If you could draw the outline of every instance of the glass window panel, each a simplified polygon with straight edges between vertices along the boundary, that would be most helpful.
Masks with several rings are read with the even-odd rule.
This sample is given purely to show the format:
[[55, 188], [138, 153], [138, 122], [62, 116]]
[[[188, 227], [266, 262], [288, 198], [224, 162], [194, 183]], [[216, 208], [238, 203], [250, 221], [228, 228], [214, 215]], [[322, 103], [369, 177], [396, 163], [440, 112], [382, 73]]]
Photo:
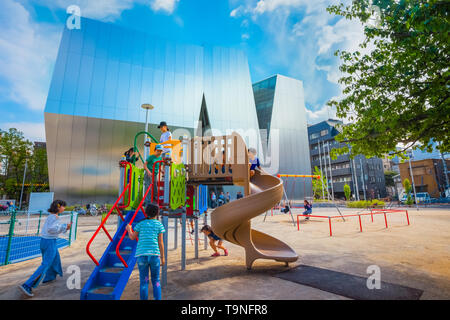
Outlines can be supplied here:
[[132, 47], [133, 51], [132, 64], [142, 66], [144, 63], [144, 59], [146, 40], [145, 34], [141, 32], [137, 32], [133, 33], [133, 43]]
[[132, 63], [133, 53], [133, 32], [126, 30], [122, 30], [121, 53], [121, 57], [120, 61], [123, 63], [127, 63], [130, 64]]
[[161, 106], [153, 99], [155, 99], [152, 93], [153, 91], [154, 76], [155, 70], [154, 70], [150, 68], [144, 67], [142, 70], [143, 74], [142, 75], [142, 88], [140, 98], [140, 102], [137, 104], [148, 103], [149, 103], [159, 108]]
[[102, 114], [101, 118], [106, 119], [112, 119], [110, 120], [116, 119], [115, 116], [115, 112], [116, 108], [111, 107], [107, 107], [105, 105], [102, 109]]
[[57, 100], [61, 99], [62, 90], [64, 83], [64, 77], [66, 68], [68, 52], [66, 51], [59, 51], [57, 59], [55, 65], [48, 95], [48, 98]]
[[105, 85], [106, 75], [107, 60], [98, 58], [96, 58], [94, 62], [91, 90], [90, 97], [90, 104], [99, 106], [103, 104], [103, 98]]
[[155, 42], [150, 36], [146, 36], [145, 39], [144, 64], [143, 62], [143, 67], [156, 68], [157, 68], [158, 64], [158, 61], [160, 60], [159, 56], [161, 55], [160, 49], [161, 51], [162, 44], [158, 42]]
[[60, 105], [59, 104], [59, 100], [55, 100], [48, 98], [50, 99], [47, 99], [46, 107], [45, 108], [45, 112], [54, 113], [59, 113], [59, 109]]
[[64, 77], [64, 82], [61, 99], [67, 101], [74, 102], [75, 100], [76, 93], [79, 74], [80, 66], [81, 55], [74, 53], [69, 53], [68, 57], [68, 61], [66, 65], [66, 69]]
[[62, 114], [69, 115], [73, 115], [74, 113], [74, 103], [72, 102], [61, 101], [60, 106], [60, 113]]
[[[174, 109], [174, 100], [175, 88], [174, 90], [175, 74], [172, 72], [165, 72], [164, 75], [163, 99], [162, 109], [163, 113], [164, 114], [169, 114], [169, 115], [175, 112]], [[163, 116], [164, 118], [167, 116]]]
[[101, 106], [93, 105], [89, 105], [88, 116], [88, 117], [97, 118], [101, 118], [102, 114], [102, 108]]
[[94, 60], [95, 59], [91, 56], [86, 55], [82, 57], [79, 78], [78, 82], [77, 99], [76, 98], [77, 103], [89, 103], [92, 78]]
[[164, 68], [165, 72], [175, 72], [176, 56], [176, 48], [175, 44], [169, 42], [166, 44], [165, 51], [165, 63], [160, 65]]
[[96, 45], [96, 51], [95, 53], [97, 58], [107, 59], [108, 55], [109, 41], [111, 30], [111, 25], [102, 23], [99, 26], [98, 35]]
[[89, 105], [87, 104], [75, 104], [74, 109], [74, 115], [85, 116], [88, 114], [89, 109]]
[[69, 46], [69, 52], [74, 53], [80, 54], [82, 53], [83, 41], [83, 29], [73, 29], [67, 31], [71, 33], [71, 36]]
[[119, 67], [119, 71], [117, 91], [117, 101], [116, 105], [125, 108], [128, 106], [128, 99], [130, 86], [130, 82], [131, 64], [125, 63], [120, 63]]
[[119, 62], [114, 60], [108, 60], [108, 64], [106, 72], [105, 89], [104, 88], [103, 105], [110, 107], [115, 107], [116, 105], [117, 88], [118, 82]]
[[131, 107], [135, 106], [139, 106], [143, 103], [140, 99], [141, 95], [142, 75], [142, 67], [138, 65], [132, 65], [131, 67], [130, 84], [129, 95], [128, 106]]
[[91, 20], [83, 20], [82, 29], [84, 33], [83, 35], [84, 39], [83, 48], [82, 53], [83, 51], [83, 55], [88, 55], [92, 57], [95, 57], [96, 45], [100, 24], [97, 23]]
[[108, 59], [117, 61], [120, 60], [121, 56], [121, 51], [122, 39], [123, 33], [121, 28], [115, 25], [111, 25], [111, 29], [110, 33], [109, 42]]

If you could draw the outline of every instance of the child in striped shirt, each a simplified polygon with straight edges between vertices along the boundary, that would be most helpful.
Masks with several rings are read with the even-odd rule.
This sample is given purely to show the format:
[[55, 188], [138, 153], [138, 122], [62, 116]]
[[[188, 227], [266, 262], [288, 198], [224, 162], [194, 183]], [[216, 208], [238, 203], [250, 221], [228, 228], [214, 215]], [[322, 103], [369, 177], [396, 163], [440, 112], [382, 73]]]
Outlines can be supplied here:
[[153, 295], [155, 300], [161, 300], [160, 269], [165, 263], [163, 236], [165, 229], [161, 222], [157, 219], [159, 212], [159, 207], [152, 203], [147, 206], [145, 211], [147, 216], [148, 217], [136, 224], [134, 232], [132, 229], [131, 225], [127, 225], [126, 229], [131, 240], [138, 240], [136, 252], [137, 262], [140, 275], [140, 300], [148, 300], [149, 268], [151, 272], [151, 278], [153, 289]]

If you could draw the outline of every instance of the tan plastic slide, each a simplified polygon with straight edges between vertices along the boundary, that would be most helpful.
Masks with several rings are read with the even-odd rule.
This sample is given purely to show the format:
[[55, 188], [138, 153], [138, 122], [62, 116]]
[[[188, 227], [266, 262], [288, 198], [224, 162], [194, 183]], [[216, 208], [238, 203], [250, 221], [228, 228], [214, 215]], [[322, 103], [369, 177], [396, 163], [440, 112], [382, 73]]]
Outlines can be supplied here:
[[296, 261], [298, 257], [297, 253], [285, 243], [277, 239], [259, 231], [251, 229], [251, 219], [271, 209], [282, 199], [283, 189], [283, 182], [278, 178], [263, 172], [257, 171], [250, 183], [250, 195], [246, 197], [233, 201], [215, 209], [211, 214], [211, 225], [213, 232], [223, 239], [238, 245], [244, 247], [245, 251], [247, 268], [250, 270], [253, 263], [256, 259], [272, 259], [278, 261], [287, 263]]

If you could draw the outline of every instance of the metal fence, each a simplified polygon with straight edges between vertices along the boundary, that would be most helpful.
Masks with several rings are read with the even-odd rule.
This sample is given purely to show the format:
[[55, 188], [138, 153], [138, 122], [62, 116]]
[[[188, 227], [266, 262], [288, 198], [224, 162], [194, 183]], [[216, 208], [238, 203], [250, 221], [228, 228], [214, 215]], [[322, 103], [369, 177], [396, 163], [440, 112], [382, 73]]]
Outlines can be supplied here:
[[[49, 213], [39, 212], [34, 212], [14, 211], [7, 214], [0, 214], [0, 266], [27, 260], [41, 256], [40, 245], [40, 233], [47, 217]], [[72, 226], [67, 232], [60, 234], [57, 243], [58, 248], [64, 248], [70, 246], [72, 242], [76, 240], [78, 216], [78, 212], [65, 212], [59, 215], [62, 223], [68, 223], [72, 222]]]

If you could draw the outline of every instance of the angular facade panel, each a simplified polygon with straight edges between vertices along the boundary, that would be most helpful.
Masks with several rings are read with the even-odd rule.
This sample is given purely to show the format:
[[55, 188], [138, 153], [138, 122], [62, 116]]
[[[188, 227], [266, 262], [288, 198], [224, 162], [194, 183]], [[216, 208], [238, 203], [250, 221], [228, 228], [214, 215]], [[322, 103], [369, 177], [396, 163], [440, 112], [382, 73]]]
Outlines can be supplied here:
[[[273, 169], [271, 173], [310, 175], [311, 173], [309, 149], [303, 86], [302, 81], [280, 75], [276, 75], [254, 84], [253, 87], [259, 124], [260, 128], [267, 130], [267, 134], [262, 133], [262, 141], [264, 154], [270, 157]], [[287, 196], [292, 199], [299, 199], [310, 198], [312, 195], [312, 186], [310, 178], [296, 178], [295, 183], [292, 177], [289, 182], [284, 178], [286, 188]]]

